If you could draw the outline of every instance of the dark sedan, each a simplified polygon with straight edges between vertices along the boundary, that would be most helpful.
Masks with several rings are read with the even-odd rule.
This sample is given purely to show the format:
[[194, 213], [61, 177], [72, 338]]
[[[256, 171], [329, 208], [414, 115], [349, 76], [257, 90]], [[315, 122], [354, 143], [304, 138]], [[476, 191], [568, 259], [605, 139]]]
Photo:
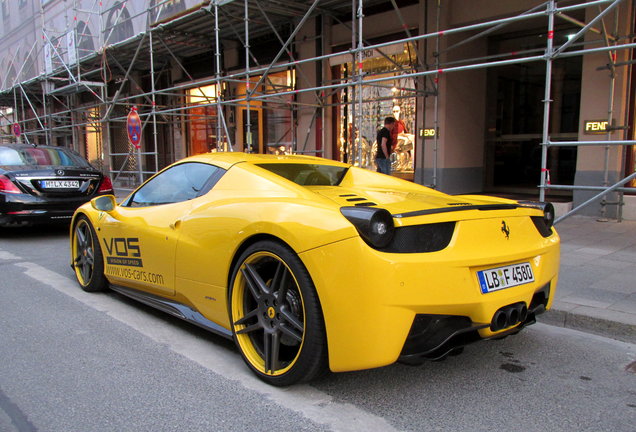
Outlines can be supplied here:
[[0, 226], [8, 226], [39, 223], [69, 222], [75, 210], [81, 205], [96, 196], [113, 193], [112, 180], [96, 169], [77, 153], [64, 147], [46, 146], [34, 146], [23, 144], [0, 145]]

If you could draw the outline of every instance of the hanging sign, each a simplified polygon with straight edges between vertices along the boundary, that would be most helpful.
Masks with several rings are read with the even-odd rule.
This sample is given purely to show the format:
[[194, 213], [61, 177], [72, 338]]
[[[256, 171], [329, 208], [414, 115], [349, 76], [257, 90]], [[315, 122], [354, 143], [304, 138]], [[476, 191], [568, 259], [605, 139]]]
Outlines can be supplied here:
[[20, 124], [16, 122], [17, 123], [14, 123], [12, 128], [13, 130], [13, 134], [14, 134], [16, 138], [18, 138], [20, 137], [22, 132]]
[[132, 107], [127, 117], [127, 132], [130, 143], [135, 146], [136, 150], [140, 148], [141, 136], [141, 121], [137, 111], [137, 107]]
[[77, 59], [77, 55], [75, 41], [75, 32], [76, 31], [72, 30], [66, 34], [66, 41], [68, 60], [70, 65], [76, 63]]
[[52, 56], [51, 49], [51, 45], [47, 42], [44, 46], [44, 55], [45, 71], [47, 74], [51, 74], [53, 70]]

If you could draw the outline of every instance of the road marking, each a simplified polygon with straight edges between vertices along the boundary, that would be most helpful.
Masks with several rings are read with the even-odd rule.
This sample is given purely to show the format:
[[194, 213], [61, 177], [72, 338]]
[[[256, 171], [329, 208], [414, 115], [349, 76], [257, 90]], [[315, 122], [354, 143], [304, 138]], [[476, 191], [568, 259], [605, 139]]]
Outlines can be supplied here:
[[3, 260], [21, 260], [22, 258], [18, 256], [5, 251], [0, 250], [0, 259]]
[[228, 351], [224, 345], [218, 345], [199, 339], [193, 334], [184, 331], [159, 318], [146, 314], [108, 294], [93, 294], [82, 291], [74, 280], [59, 274], [32, 262], [19, 262], [13, 264], [24, 269], [27, 276], [62, 293], [127, 325], [156, 342], [168, 347], [173, 351], [226, 378], [237, 381], [247, 389], [260, 393], [284, 408], [297, 412], [315, 423], [327, 426], [335, 431], [350, 432], [366, 430], [393, 432], [398, 431], [383, 418], [365, 411], [351, 404], [334, 401], [333, 397], [309, 385], [299, 385], [284, 389], [273, 387], [261, 382], [249, 371], [237, 352]]
[[36, 432], [37, 430], [35, 426], [31, 422], [26, 414], [21, 410], [19, 406], [14, 403], [0, 388], [0, 409], [8, 416], [12, 423], [17, 429], [20, 432]]

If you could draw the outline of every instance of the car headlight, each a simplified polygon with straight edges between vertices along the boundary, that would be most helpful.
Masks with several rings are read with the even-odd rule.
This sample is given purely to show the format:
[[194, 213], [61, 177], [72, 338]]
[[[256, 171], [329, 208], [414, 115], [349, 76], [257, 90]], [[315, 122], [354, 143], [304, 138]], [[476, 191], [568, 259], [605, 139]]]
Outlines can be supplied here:
[[391, 241], [393, 237], [395, 229], [392, 216], [386, 209], [363, 207], [342, 207], [340, 211], [355, 227], [363, 239], [371, 246], [377, 249], [386, 247]]

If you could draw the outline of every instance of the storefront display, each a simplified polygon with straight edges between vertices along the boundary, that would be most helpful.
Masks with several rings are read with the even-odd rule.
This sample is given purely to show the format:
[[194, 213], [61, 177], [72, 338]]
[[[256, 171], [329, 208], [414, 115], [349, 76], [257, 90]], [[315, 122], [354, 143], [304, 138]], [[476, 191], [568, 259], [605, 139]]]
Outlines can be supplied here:
[[[416, 101], [415, 82], [413, 78], [401, 78], [401, 72], [410, 68], [415, 60], [413, 47], [405, 43], [386, 48], [385, 56], [375, 52], [361, 63], [365, 81], [382, 77], [394, 77], [394, 79], [368, 85], [362, 85], [362, 104], [360, 104], [355, 88], [351, 87], [341, 90], [340, 100], [344, 102], [339, 109], [340, 121], [340, 159], [372, 170], [376, 169], [375, 156], [377, 149], [376, 136], [378, 129], [382, 127], [385, 117], [395, 117], [398, 122], [394, 131], [391, 164], [393, 174], [412, 180], [414, 168]], [[343, 82], [350, 78], [352, 67], [351, 62], [338, 65]], [[359, 122], [354, 131], [353, 122]]]
[[191, 108], [185, 112], [188, 126], [189, 137], [188, 142], [188, 155], [193, 155], [206, 153], [217, 149], [217, 107], [212, 105], [205, 105], [215, 101], [216, 85], [208, 85], [187, 90], [187, 105], [203, 105], [199, 107]]

